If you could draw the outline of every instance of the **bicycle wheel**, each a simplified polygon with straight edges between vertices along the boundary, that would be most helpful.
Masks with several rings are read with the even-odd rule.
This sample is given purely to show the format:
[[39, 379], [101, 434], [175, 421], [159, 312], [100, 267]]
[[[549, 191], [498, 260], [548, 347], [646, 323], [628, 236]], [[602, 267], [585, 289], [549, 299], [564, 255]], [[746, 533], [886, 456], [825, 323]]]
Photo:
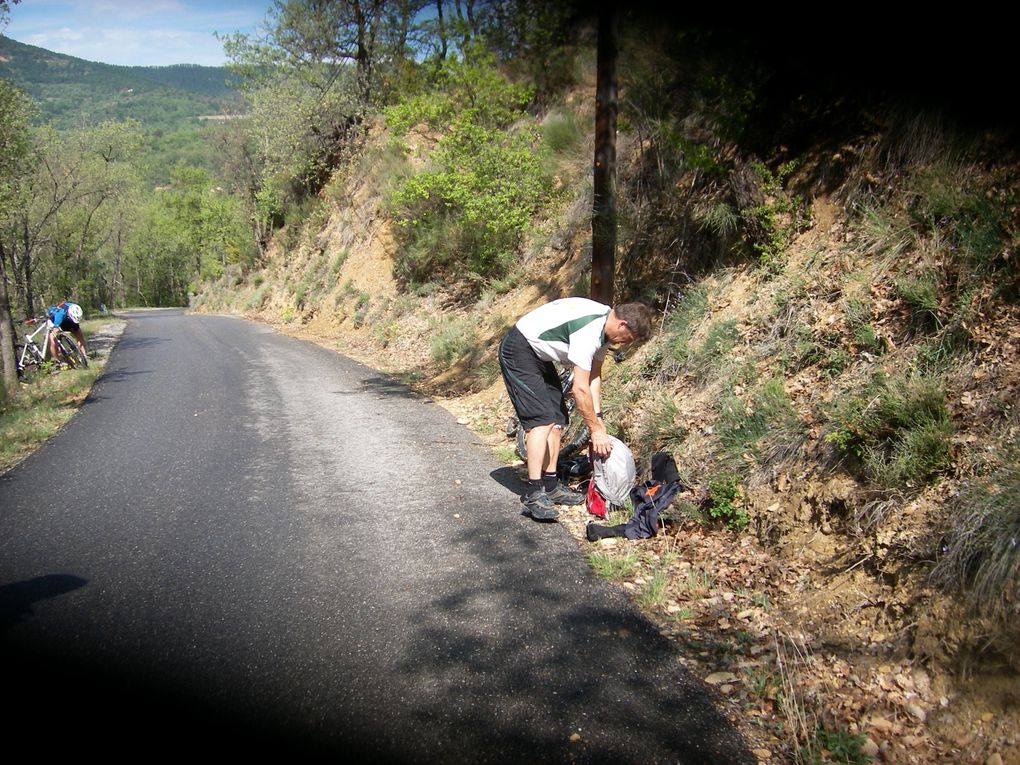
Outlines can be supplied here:
[[569, 459], [582, 449], [586, 448], [590, 441], [590, 431], [587, 425], [579, 417], [575, 419], [573, 417], [571, 422], [565, 430], [561, 439], [560, 460]]
[[[579, 418], [573, 419], [562, 433], [559, 457], [558, 461], [561, 462], [572, 457], [582, 449], [586, 448], [590, 440], [590, 431], [586, 424]], [[516, 450], [518, 455], [523, 461], [527, 461], [524, 429], [518, 425], [516, 436]]]
[[63, 361], [73, 368], [86, 368], [88, 365], [87, 357], [81, 350], [73, 336], [65, 332], [59, 332], [56, 337], [56, 341], [59, 355]]
[[37, 346], [33, 343], [28, 345], [20, 344], [15, 345], [17, 372], [19, 379], [24, 379], [33, 372], [38, 370], [39, 366], [42, 361], [42, 355]]

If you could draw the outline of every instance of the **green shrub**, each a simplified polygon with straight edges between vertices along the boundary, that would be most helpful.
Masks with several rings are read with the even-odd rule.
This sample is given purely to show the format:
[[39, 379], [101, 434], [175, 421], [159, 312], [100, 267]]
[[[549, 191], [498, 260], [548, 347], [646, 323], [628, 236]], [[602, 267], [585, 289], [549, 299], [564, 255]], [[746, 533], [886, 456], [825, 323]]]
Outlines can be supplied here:
[[896, 280], [895, 284], [897, 295], [912, 309], [912, 317], [925, 326], [934, 327], [939, 322], [939, 289], [937, 281], [933, 273], [928, 273], [919, 277], [908, 276]]
[[720, 473], [710, 478], [708, 489], [708, 513], [711, 518], [722, 521], [729, 528], [737, 530], [744, 528], [748, 524], [749, 519], [744, 506], [739, 476], [732, 473]]
[[838, 402], [832, 417], [832, 428], [824, 439], [853, 457], [867, 480], [884, 488], [916, 487], [948, 468], [952, 464], [951, 439], [954, 432], [940, 381], [919, 375], [888, 377], [880, 373], [861, 392], [846, 396]]
[[443, 365], [448, 365], [474, 348], [476, 343], [474, 332], [474, 322], [467, 317], [459, 318], [447, 316], [434, 323], [432, 327], [431, 354], [436, 362]]
[[724, 459], [730, 464], [743, 462], [746, 456], [769, 459], [773, 454], [782, 454], [794, 445], [800, 444], [804, 430], [785, 391], [782, 379], [769, 379], [757, 388], [746, 402], [731, 391], [720, 399], [717, 430]]
[[764, 203], [745, 212], [764, 233], [763, 237], [752, 244], [762, 265], [771, 270], [778, 270], [788, 248], [795, 238], [811, 221], [805, 203], [801, 196], [788, 194], [784, 188], [785, 181], [796, 167], [796, 162], [792, 160], [778, 167], [775, 173], [762, 163], [755, 163], [754, 169], [759, 178], [765, 198]]
[[968, 168], [946, 162], [939, 162], [917, 171], [910, 179], [910, 189], [913, 194], [911, 212], [917, 222], [933, 231], [948, 232], [948, 251], [966, 270], [964, 282], [985, 276], [1007, 266], [1007, 261], [999, 257], [1008, 245], [1010, 224], [1017, 199], [1017, 190], [1008, 184], [998, 189], [992, 181], [976, 173], [969, 172]]
[[666, 341], [669, 372], [675, 373], [679, 367], [687, 364], [692, 352], [690, 341], [698, 325], [708, 312], [708, 289], [700, 284], [690, 288], [668, 316], [665, 325], [665, 335]]
[[834, 763], [838, 765], [868, 765], [875, 759], [862, 750], [866, 740], [864, 735], [851, 733], [845, 729], [830, 730], [820, 723], [800, 751], [800, 760], [808, 765], [823, 765], [827, 763]]
[[388, 202], [397, 223], [399, 244], [394, 273], [405, 286], [438, 277], [462, 281], [475, 277], [500, 277], [513, 263], [523, 234], [536, 208], [548, 195], [550, 184], [537, 151], [538, 135], [534, 128], [511, 129], [512, 125], [528, 115], [523, 111], [531, 92], [503, 78], [492, 56], [475, 51], [461, 60], [447, 63], [443, 76], [447, 87], [407, 100], [387, 111], [387, 120], [396, 131], [421, 121], [443, 127], [442, 135], [423, 170], [396, 183]]
[[573, 112], [560, 112], [549, 116], [541, 126], [541, 131], [543, 142], [554, 154], [568, 154], [574, 152], [581, 143], [582, 133]]
[[938, 561], [932, 573], [933, 581], [952, 590], [964, 591], [974, 610], [1016, 626], [1020, 599], [1020, 466], [1013, 454], [1011, 463], [1000, 468], [991, 475], [965, 485], [951, 506], [951, 526], [940, 546]]
[[637, 453], [650, 454], [665, 448], [675, 448], [681, 445], [687, 436], [687, 431], [676, 423], [680, 412], [673, 396], [669, 391], [659, 391], [643, 398], [645, 409], [643, 417], [635, 428], [631, 438], [633, 448]]
[[504, 274], [515, 260], [518, 245], [535, 209], [547, 192], [548, 186], [540, 161], [533, 150], [534, 136], [530, 130], [513, 133], [470, 125], [453, 126], [433, 155], [432, 167], [406, 180], [391, 197], [401, 246], [395, 265], [396, 276], [405, 284], [443, 275], [461, 279], [470, 274], [485, 277], [498, 277]]

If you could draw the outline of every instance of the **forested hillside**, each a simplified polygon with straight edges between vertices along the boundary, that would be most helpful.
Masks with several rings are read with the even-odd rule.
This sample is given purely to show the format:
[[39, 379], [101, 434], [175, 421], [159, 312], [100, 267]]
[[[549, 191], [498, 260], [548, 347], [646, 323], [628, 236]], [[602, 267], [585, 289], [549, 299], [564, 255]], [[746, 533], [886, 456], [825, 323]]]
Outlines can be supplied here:
[[236, 111], [240, 105], [237, 95], [228, 85], [229, 74], [224, 68], [187, 65], [159, 67], [127, 67], [91, 62], [28, 45], [0, 35], [0, 77], [24, 90], [38, 105], [41, 121], [52, 123], [62, 129], [75, 127], [84, 119], [94, 122], [133, 119], [151, 128], [165, 131], [177, 129], [200, 116], [221, 114], [226, 110]]
[[[619, 98], [616, 143], [616, 300], [644, 300], [658, 312], [654, 338], [607, 370], [604, 397], [609, 429], [631, 446], [643, 472], [658, 449], [675, 456], [687, 489], [674, 503], [664, 532], [649, 540], [586, 542], [583, 511], [561, 517], [600, 574], [620, 581], [729, 707], [763, 762], [1020, 762], [1017, 671], [1020, 667], [1020, 422], [1018, 416], [1020, 177], [1017, 137], [1002, 108], [1003, 36], [968, 23], [871, 27], [863, 17], [795, 39], [785, 24], [696, 25], [635, 5], [617, 17]], [[597, 19], [579, 5], [522, 0], [439, 3], [445, 15], [418, 17], [410, 3], [321, 4], [290, 1], [279, 6], [268, 39], [232, 38], [227, 45], [246, 103], [245, 117], [220, 134], [221, 179], [249, 227], [248, 250], [230, 250], [210, 213], [208, 225], [191, 225], [218, 195], [179, 170], [161, 213], [140, 220], [125, 254], [141, 275], [167, 254], [154, 230], [192, 232], [177, 240], [195, 259], [172, 259], [177, 298], [187, 280], [193, 310], [238, 312], [380, 366], [440, 400], [510, 463], [516, 459], [502, 429], [510, 412], [495, 359], [496, 342], [523, 312], [555, 296], [590, 293]], [[134, 302], [123, 290], [111, 304]]]

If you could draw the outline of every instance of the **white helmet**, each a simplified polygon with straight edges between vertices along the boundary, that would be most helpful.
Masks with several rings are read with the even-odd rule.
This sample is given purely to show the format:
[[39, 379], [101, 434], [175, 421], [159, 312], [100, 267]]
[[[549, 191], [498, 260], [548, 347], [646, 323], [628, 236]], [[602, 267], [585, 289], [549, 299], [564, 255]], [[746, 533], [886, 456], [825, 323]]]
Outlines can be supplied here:
[[72, 321], [77, 324], [81, 322], [83, 315], [83, 311], [80, 305], [72, 302], [68, 307], [68, 314]]

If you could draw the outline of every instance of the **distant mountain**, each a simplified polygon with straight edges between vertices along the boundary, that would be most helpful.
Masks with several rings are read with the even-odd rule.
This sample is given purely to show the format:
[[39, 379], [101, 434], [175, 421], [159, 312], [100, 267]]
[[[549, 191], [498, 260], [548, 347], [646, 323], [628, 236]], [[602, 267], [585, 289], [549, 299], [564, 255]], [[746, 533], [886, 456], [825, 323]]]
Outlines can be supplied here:
[[41, 122], [52, 122], [59, 128], [81, 123], [83, 115], [89, 122], [133, 118], [152, 130], [173, 131], [198, 123], [198, 117], [238, 111], [241, 99], [228, 87], [231, 75], [225, 68], [183, 64], [163, 67], [130, 67], [91, 62], [22, 43], [0, 35], [0, 76], [24, 90], [38, 104]]

